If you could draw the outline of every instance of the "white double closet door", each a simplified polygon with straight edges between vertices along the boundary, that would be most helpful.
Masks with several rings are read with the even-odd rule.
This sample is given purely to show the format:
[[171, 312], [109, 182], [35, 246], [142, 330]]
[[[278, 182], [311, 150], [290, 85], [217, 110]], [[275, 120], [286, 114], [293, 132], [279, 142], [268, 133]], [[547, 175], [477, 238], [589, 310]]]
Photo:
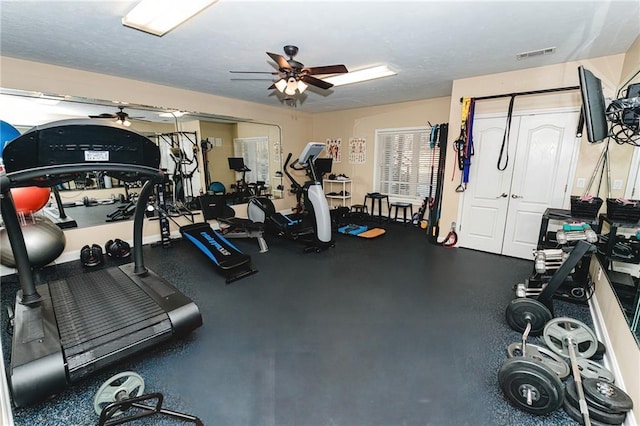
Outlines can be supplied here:
[[580, 111], [541, 111], [524, 115], [514, 115], [512, 119], [508, 150], [509, 160], [506, 169], [500, 172], [497, 166], [507, 117], [475, 116], [473, 134], [475, 153], [472, 160], [469, 183], [463, 195], [459, 215], [459, 245], [463, 247], [532, 260], [532, 252], [537, 245], [542, 215], [547, 208], [569, 208], [571, 183], [575, 171], [579, 140], [575, 135]]

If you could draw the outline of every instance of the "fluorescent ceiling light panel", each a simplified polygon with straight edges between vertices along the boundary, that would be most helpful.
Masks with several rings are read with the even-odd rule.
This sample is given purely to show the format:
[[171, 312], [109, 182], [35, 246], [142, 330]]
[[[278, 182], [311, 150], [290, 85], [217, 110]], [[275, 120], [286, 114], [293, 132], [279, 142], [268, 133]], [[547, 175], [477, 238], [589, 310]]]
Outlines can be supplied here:
[[373, 67], [337, 75], [331, 77], [323, 78], [324, 81], [331, 83], [335, 86], [339, 86], [349, 84], [390, 76], [398, 74], [386, 65], [382, 65]]
[[181, 117], [186, 114], [184, 113], [186, 112], [179, 111], [175, 111], [171, 112], [167, 112], [159, 113], [159, 117], [168, 118], [166, 117], [177, 118]]
[[122, 18], [122, 24], [126, 26], [159, 36], [163, 35], [192, 17], [218, 0], [143, 0], [129, 12], [126, 16]]

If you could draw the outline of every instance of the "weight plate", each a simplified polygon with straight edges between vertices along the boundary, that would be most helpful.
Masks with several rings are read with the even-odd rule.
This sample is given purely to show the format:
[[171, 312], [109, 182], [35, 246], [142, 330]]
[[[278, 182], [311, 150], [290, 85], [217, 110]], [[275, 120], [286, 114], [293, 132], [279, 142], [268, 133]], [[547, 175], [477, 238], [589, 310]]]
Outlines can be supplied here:
[[578, 359], [577, 364], [581, 377], [586, 378], [594, 378], [602, 380], [611, 383], [615, 383], [615, 378], [612, 372], [605, 367], [589, 359], [585, 358], [583, 359]]
[[[584, 420], [582, 415], [578, 408], [576, 408], [570, 404], [566, 399], [563, 404], [564, 411], [574, 420], [580, 424], [580, 425], [584, 425]], [[609, 426], [609, 424], [598, 421], [590, 418], [590, 424], [593, 426]]]
[[[558, 355], [544, 347], [532, 344], [526, 344], [526, 357], [534, 359], [543, 363], [553, 370], [560, 379], [566, 378], [570, 373], [570, 369], [567, 363]], [[522, 342], [514, 342], [507, 349], [508, 355], [510, 358], [520, 356], [522, 356]]]
[[562, 404], [564, 397], [563, 384], [554, 372], [543, 364], [533, 359], [524, 357], [514, 357], [506, 360], [499, 370], [498, 377], [500, 388], [508, 401], [521, 410], [538, 415], [543, 415], [557, 410]]
[[[588, 409], [591, 418], [597, 421], [600, 421], [606, 424], [621, 424], [626, 419], [626, 412], [616, 413], [605, 411], [593, 405], [587, 400]], [[573, 407], [579, 412], [579, 399], [575, 381], [572, 379], [565, 383], [565, 403], [569, 403]]]
[[606, 348], [604, 344], [598, 340], [597, 349], [596, 351], [589, 359], [597, 361], [602, 360], [604, 355], [606, 352]]
[[552, 314], [548, 308], [536, 299], [528, 298], [517, 298], [512, 300], [506, 309], [505, 315], [507, 323], [512, 329], [521, 333], [525, 331], [528, 323], [531, 323], [530, 335], [535, 336], [539, 336], [542, 332], [546, 323], [553, 318]]
[[627, 411], [633, 409], [633, 402], [629, 395], [627, 394], [621, 389], [613, 384], [601, 380], [590, 378], [583, 379], [583, 386], [585, 394], [589, 396], [589, 399], [595, 401], [603, 406], [619, 412]]
[[587, 358], [593, 355], [597, 349], [597, 338], [591, 329], [583, 323], [577, 320], [566, 317], [561, 317], [550, 320], [545, 326], [543, 332], [543, 337], [544, 341], [549, 348], [556, 353], [566, 358], [570, 358], [569, 349], [569, 342], [574, 346], [576, 358]]
[[[141, 376], [134, 372], [129, 371], [127, 372], [118, 373], [103, 383], [96, 393], [94, 400], [94, 410], [99, 416], [107, 405], [117, 401], [142, 395], [144, 391], [144, 382]], [[117, 416], [123, 413], [117, 410], [112, 416]]]

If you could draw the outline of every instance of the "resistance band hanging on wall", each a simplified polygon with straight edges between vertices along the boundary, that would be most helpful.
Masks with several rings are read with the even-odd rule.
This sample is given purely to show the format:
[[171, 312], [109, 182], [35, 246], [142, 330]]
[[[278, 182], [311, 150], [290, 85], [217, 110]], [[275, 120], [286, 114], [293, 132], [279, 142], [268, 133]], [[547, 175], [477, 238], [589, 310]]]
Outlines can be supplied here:
[[438, 168], [436, 186], [433, 201], [430, 205], [429, 212], [427, 235], [430, 242], [437, 244], [437, 240], [439, 233], [439, 223], [441, 210], [443, 190], [445, 175], [444, 176], [446, 157], [446, 149], [448, 133], [448, 124], [444, 123], [439, 126], [437, 146], [439, 146], [439, 151], [440, 155], [438, 163]]
[[[456, 192], [464, 192], [469, 181], [470, 168], [471, 164], [471, 156], [474, 156], [473, 139], [472, 135], [473, 129], [473, 120], [475, 105], [475, 100], [472, 98], [465, 98], [462, 100], [461, 123], [461, 130], [459, 138], [454, 143], [454, 149], [457, 155], [457, 166], [461, 172], [461, 179], [460, 183], [456, 189]], [[455, 175], [455, 166], [452, 178], [453, 181]]]
[[[513, 112], [514, 101], [516, 95], [511, 95], [507, 115], [507, 119], [500, 152], [498, 160], [497, 165], [498, 170], [503, 171], [507, 168], [509, 160], [509, 144], [510, 130]], [[503, 159], [504, 157], [504, 163], [502, 166]]]

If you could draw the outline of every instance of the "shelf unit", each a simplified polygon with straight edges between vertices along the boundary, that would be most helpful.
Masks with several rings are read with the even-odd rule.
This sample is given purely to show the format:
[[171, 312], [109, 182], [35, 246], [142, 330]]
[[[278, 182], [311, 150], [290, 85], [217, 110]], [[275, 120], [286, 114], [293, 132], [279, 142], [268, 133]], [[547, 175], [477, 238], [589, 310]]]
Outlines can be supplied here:
[[576, 217], [572, 216], [570, 210], [552, 208], [548, 208], [543, 214], [538, 239], [537, 249], [554, 248], [557, 246], [557, 242], [553, 241], [549, 241], [548, 229], [549, 227], [550, 221], [567, 222], [584, 222], [590, 225], [593, 230], [597, 233], [600, 233], [601, 228], [601, 224], [599, 220], [595, 218], [592, 219]]
[[[350, 208], [352, 204], [351, 199], [352, 188], [351, 187], [351, 180], [337, 180], [323, 179], [323, 188], [330, 208], [333, 208], [342, 206]], [[328, 195], [333, 194], [342, 194], [340, 195]]]

